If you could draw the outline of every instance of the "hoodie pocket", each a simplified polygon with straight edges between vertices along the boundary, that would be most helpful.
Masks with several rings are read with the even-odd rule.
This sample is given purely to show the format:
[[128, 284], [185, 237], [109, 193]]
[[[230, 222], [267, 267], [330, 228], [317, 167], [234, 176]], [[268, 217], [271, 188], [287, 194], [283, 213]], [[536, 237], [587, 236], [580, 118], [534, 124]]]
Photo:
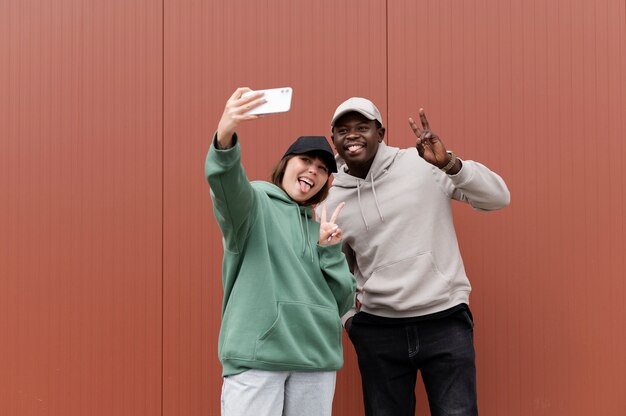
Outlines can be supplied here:
[[375, 270], [363, 286], [363, 304], [370, 309], [390, 309], [400, 311], [418, 310], [446, 302], [450, 295], [450, 280], [440, 272], [435, 263], [430, 252], [424, 252], [404, 259], [387, 264]]
[[287, 303], [279, 302], [277, 318], [268, 330], [260, 336], [256, 342], [255, 351], [255, 360], [291, 367], [335, 369], [340, 367], [343, 363], [341, 341], [341, 324], [336, 308], [298, 303]]

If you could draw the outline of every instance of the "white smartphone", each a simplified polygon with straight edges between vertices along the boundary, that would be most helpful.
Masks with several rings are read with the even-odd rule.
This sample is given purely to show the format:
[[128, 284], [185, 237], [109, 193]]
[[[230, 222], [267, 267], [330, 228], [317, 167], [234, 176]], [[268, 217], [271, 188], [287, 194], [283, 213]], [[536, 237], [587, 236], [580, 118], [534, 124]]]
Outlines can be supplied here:
[[243, 94], [242, 97], [245, 97], [255, 92], [263, 92], [266, 103], [262, 104], [259, 106], [246, 112], [245, 114], [256, 115], [262, 115], [275, 113], [286, 112], [290, 110], [292, 94], [292, 87], [283, 87], [281, 88], [277, 88], [254, 91], [248, 92]]

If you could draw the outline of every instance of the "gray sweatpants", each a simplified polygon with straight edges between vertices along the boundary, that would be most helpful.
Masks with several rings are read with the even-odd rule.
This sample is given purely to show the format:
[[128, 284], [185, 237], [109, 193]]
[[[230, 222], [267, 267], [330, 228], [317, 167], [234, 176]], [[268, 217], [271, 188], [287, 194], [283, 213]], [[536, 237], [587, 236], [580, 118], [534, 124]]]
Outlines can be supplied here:
[[252, 369], [233, 376], [228, 376], [223, 379], [221, 402], [221, 416], [244, 416], [248, 415], [263, 416], [330, 416], [332, 412], [332, 402], [335, 388], [336, 372], [285, 372], [256, 370]]

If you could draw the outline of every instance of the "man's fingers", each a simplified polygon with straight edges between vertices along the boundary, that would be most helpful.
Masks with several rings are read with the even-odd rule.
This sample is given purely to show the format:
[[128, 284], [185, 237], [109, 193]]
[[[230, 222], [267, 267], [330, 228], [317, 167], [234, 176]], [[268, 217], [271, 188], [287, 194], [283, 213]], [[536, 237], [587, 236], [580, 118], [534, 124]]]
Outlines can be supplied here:
[[341, 202], [337, 207], [334, 212], [331, 219], [330, 223], [335, 223], [338, 216], [340, 212], [343, 208], [345, 206], [345, 202]]
[[418, 126], [414, 119], [410, 117], [409, 120], [410, 127], [417, 136], [421, 136], [421, 131]]
[[420, 120], [423, 127], [425, 131], [428, 130], [430, 130], [430, 127], [426, 116], [423, 108], [420, 108], [419, 110]]

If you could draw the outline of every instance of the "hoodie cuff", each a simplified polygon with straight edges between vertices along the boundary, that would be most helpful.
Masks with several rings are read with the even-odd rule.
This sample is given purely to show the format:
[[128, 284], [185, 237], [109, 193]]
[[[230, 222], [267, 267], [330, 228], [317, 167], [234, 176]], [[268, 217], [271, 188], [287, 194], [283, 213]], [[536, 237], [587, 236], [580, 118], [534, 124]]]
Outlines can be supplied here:
[[344, 255], [342, 250], [342, 246], [341, 241], [340, 243], [329, 245], [318, 245], [318, 249], [320, 264], [323, 268], [324, 267], [332, 266], [344, 260]]
[[231, 150], [237, 146], [238, 142], [238, 138], [237, 133], [233, 133], [232, 140], [232, 145], [230, 148], [226, 149], [222, 149], [218, 148], [217, 143], [217, 130], [214, 134], [212, 142], [212, 147], [216, 150], [220, 152], [227, 152]]
[[212, 174], [217, 174], [228, 170], [240, 162], [241, 153], [240, 146], [238, 142], [236, 134], [233, 137], [233, 147], [226, 149], [219, 149], [216, 147], [217, 133], [215, 133], [205, 161], [205, 176], [208, 176]]
[[474, 175], [474, 170], [472, 164], [465, 161], [459, 158], [461, 160], [462, 166], [460, 170], [456, 174], [452, 175], [449, 174], [447, 175], [452, 181], [456, 187], [461, 187], [472, 179]]

